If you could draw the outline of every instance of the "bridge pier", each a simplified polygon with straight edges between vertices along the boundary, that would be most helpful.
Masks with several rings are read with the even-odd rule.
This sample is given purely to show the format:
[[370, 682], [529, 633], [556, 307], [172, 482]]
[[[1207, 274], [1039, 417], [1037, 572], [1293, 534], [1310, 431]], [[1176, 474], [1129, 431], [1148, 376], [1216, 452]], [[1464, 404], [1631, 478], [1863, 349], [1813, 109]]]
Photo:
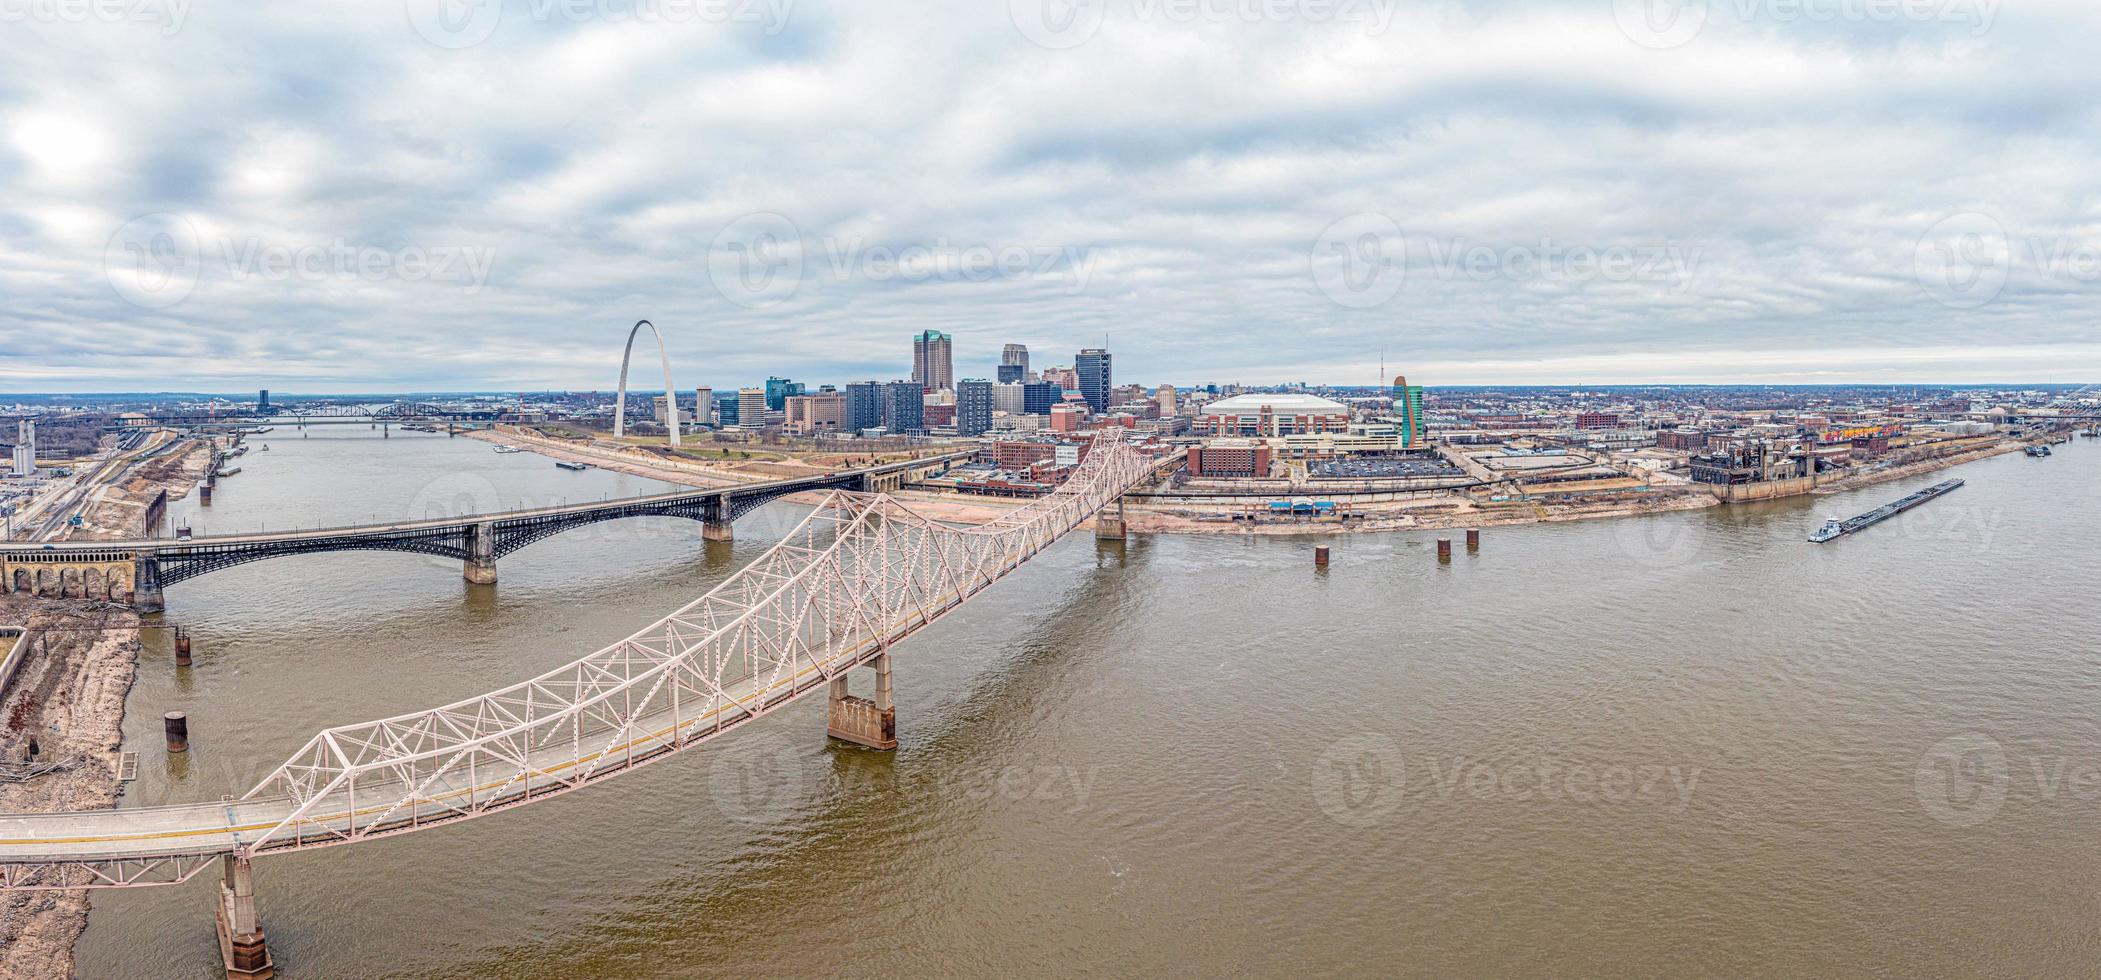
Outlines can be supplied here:
[[732, 504], [728, 494], [706, 498], [703, 508], [702, 539], [710, 541], [732, 541], [734, 537], [732, 514]]
[[1097, 540], [1125, 540], [1127, 535], [1127, 529], [1123, 498], [1119, 497], [1115, 502], [1113, 515], [1108, 507], [1095, 514], [1095, 532]]
[[874, 700], [850, 696], [846, 675], [842, 675], [831, 680], [828, 712], [828, 733], [830, 737], [879, 750], [895, 750], [897, 746], [895, 712], [892, 696], [890, 655], [884, 652], [871, 663], [876, 671], [876, 687]]
[[468, 530], [468, 557], [464, 564], [463, 577], [470, 583], [480, 585], [494, 585], [498, 580], [495, 552], [495, 533], [493, 524], [483, 523], [472, 525]]
[[230, 980], [266, 980], [274, 976], [274, 967], [256, 911], [251, 860], [234, 854], [223, 857], [222, 879], [216, 915], [217, 929], [223, 962]]
[[165, 611], [165, 601], [162, 587], [159, 562], [155, 559], [140, 559], [134, 564], [132, 604], [138, 612], [153, 613]]

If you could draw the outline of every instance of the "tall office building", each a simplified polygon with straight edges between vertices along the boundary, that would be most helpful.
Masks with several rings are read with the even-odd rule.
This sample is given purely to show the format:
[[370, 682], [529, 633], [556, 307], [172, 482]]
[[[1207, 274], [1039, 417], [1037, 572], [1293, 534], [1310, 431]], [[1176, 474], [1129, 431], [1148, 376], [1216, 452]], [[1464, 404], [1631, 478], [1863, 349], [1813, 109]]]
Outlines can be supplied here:
[[802, 433], [840, 430], [844, 425], [846, 397], [832, 390], [816, 394], [790, 396], [785, 403], [785, 424], [790, 431]]
[[26, 478], [34, 475], [36, 470], [36, 439], [35, 424], [33, 420], [23, 419], [18, 424], [18, 436], [13, 450], [12, 467], [12, 475], [18, 478]]
[[1398, 423], [1403, 446], [1407, 448], [1418, 448], [1426, 443], [1426, 422], [1424, 414], [1424, 387], [1407, 385], [1405, 376], [1396, 376], [1391, 391], [1393, 403], [1392, 415]]
[[1111, 400], [1110, 395], [1113, 387], [1111, 357], [1108, 351], [1101, 349], [1084, 349], [1077, 356], [1075, 367], [1079, 383], [1078, 390], [1082, 393], [1093, 412], [1097, 414], [1106, 413]]
[[769, 409], [766, 400], [766, 390], [759, 388], [744, 388], [739, 391], [739, 420], [741, 427], [754, 428], [765, 425]]
[[996, 376], [999, 383], [1014, 383], [1027, 381], [1029, 359], [1026, 346], [1019, 344], [1006, 344], [1003, 349], [1001, 362]]
[[951, 390], [953, 386], [952, 357], [952, 338], [945, 333], [929, 330], [914, 337], [912, 381], [919, 383], [926, 390]]
[[1177, 414], [1177, 392], [1174, 386], [1167, 384], [1161, 384], [1157, 390], [1155, 397], [1161, 417], [1171, 417]]
[[805, 393], [804, 384], [777, 377], [770, 377], [766, 383], [765, 394], [767, 408], [772, 411], [784, 411], [786, 398], [799, 396]]
[[846, 390], [844, 426], [848, 432], [858, 434], [864, 430], [883, 426], [882, 385], [873, 381], [850, 383]]
[[956, 428], [959, 436], [975, 437], [991, 429], [994, 407], [994, 384], [988, 380], [966, 379], [958, 383], [956, 390]]
[[881, 405], [883, 426], [894, 434], [921, 434], [924, 430], [924, 390], [918, 381], [895, 381], [885, 385]]
[[695, 388], [695, 399], [693, 420], [696, 425], [712, 425], [714, 412], [712, 389], [707, 387]]
[[1053, 407], [1061, 401], [1066, 389], [1058, 382], [1046, 380], [1023, 384], [1024, 402], [1024, 413], [1034, 415], [1048, 415]]
[[721, 399], [716, 407], [718, 426], [725, 428], [740, 425], [741, 421], [740, 409], [741, 405], [739, 398], [733, 396]]
[[995, 385], [993, 390], [994, 410], [1012, 415], [1020, 415], [1025, 413], [1026, 404], [1025, 397], [1025, 385], [1017, 383], [1004, 383]]
[[261, 389], [259, 392], [258, 409], [258, 414], [272, 414], [272, 407], [270, 401], [270, 393], [268, 389]]

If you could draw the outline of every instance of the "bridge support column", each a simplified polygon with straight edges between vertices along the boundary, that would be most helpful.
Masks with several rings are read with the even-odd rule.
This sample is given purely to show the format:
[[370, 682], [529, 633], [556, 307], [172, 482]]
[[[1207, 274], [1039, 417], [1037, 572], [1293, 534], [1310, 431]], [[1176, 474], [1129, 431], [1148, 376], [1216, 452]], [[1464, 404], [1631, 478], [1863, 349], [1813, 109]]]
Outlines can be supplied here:
[[159, 564], [157, 559], [138, 559], [134, 566], [132, 604], [137, 611], [146, 613], [163, 612], [165, 608]]
[[1126, 519], [1123, 499], [1119, 497], [1111, 508], [1105, 508], [1095, 515], [1095, 532], [1098, 540], [1125, 540], [1127, 533]]
[[468, 552], [469, 556], [464, 565], [464, 579], [470, 583], [481, 585], [494, 585], [498, 580], [497, 567], [494, 555], [494, 528], [492, 524], [474, 524], [469, 531]]
[[874, 701], [849, 695], [847, 681], [843, 675], [831, 681], [828, 721], [828, 736], [878, 750], [895, 750], [897, 746], [895, 712], [892, 696], [890, 655], [884, 652], [871, 663], [876, 671], [876, 687]]
[[228, 977], [234, 980], [266, 980], [274, 976], [274, 964], [267, 948], [265, 935], [257, 917], [250, 859], [228, 853], [223, 859], [223, 869], [216, 918], [222, 958]]
[[704, 518], [702, 522], [702, 536], [704, 540], [715, 541], [730, 541], [734, 539], [733, 525], [731, 517], [731, 501], [727, 495], [707, 498], [704, 509]]

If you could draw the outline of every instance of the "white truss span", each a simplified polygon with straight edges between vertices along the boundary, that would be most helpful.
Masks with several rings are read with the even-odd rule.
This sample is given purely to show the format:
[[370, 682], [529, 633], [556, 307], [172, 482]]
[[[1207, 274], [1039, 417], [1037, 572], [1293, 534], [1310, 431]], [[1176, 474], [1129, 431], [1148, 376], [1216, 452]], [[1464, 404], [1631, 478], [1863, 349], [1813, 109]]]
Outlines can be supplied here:
[[0, 888], [106, 887], [182, 881], [221, 855], [248, 857], [353, 842], [437, 826], [570, 791], [705, 741], [827, 685], [958, 606], [1075, 528], [1146, 476], [1153, 463], [1126, 443], [1104, 438], [1060, 490], [987, 525], [958, 529], [921, 517], [890, 497], [838, 491], [775, 547], [693, 603], [629, 638], [521, 684], [442, 707], [323, 731], [240, 800], [174, 807], [0, 816]]

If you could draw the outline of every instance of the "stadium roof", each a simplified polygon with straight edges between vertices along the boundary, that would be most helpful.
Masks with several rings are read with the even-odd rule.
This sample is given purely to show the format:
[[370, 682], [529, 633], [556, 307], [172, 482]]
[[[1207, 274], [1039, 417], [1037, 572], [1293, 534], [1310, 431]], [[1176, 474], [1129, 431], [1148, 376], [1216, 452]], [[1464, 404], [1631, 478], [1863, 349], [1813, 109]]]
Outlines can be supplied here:
[[1286, 415], [1317, 414], [1348, 415], [1348, 408], [1338, 402], [1312, 395], [1284, 393], [1250, 393], [1213, 401], [1201, 410], [1208, 415], [1258, 415], [1267, 407], [1273, 414]]

